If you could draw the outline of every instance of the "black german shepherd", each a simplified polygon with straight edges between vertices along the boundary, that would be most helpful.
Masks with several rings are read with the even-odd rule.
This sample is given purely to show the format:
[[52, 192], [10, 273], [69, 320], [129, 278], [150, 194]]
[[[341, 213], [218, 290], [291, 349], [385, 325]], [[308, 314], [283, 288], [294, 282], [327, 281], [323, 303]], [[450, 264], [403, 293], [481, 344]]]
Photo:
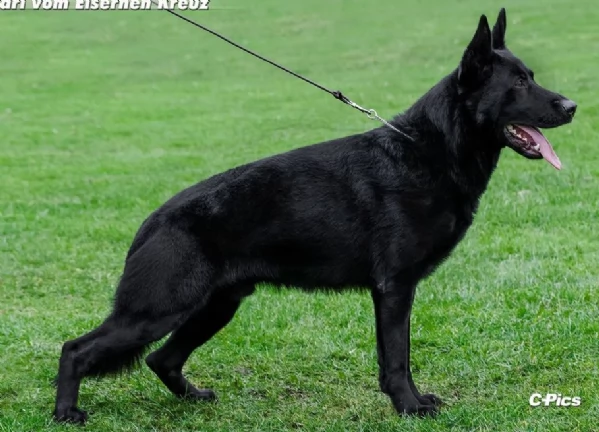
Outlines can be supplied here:
[[230, 322], [242, 301], [261, 282], [310, 290], [321, 288], [369, 287], [374, 302], [380, 385], [400, 414], [436, 414], [441, 399], [431, 394], [421, 394], [413, 382], [410, 366], [410, 316], [416, 285], [448, 257], [467, 231], [503, 148], [509, 147], [529, 159], [545, 159], [558, 170], [562, 164], [538, 128], [554, 128], [572, 121], [577, 104], [536, 84], [532, 71], [505, 47], [506, 15], [502, 8], [492, 33], [484, 15], [458, 67], [391, 123], [414, 138], [411, 142], [390, 128], [382, 127], [360, 134], [302, 148], [241, 166], [207, 179], [177, 194], [147, 218], [133, 240], [116, 293], [112, 313], [99, 327], [80, 338], [64, 343], [60, 360], [54, 418], [59, 421], [85, 422], [87, 414], [76, 407], [80, 382], [85, 376], [115, 373], [136, 363], [150, 344], [173, 332], [165, 344], [146, 358], [147, 364], [176, 396], [207, 400], [215, 398], [213, 390], [195, 388], [181, 373], [188, 356]]

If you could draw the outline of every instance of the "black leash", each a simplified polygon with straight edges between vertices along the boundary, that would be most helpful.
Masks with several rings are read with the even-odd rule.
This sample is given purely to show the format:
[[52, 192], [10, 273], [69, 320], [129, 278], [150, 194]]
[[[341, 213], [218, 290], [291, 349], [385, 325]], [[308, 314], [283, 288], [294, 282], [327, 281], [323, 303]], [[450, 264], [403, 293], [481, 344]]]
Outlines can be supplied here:
[[[388, 122], [384, 119], [380, 117], [374, 109], [366, 109], [355, 103], [348, 98], [339, 91], [332, 91], [321, 85], [286, 68], [238, 44], [218, 33], [178, 13], [171, 9], [165, 8], [164, 10], [173, 15], [211, 34], [251, 55], [300, 79], [331, 95], [342, 102], [350, 106], [367, 115], [371, 119], [377, 119], [392, 129], [409, 139], [413, 141], [411, 137]], [[151, 0], [154, 5], [158, 6], [157, 1]]]

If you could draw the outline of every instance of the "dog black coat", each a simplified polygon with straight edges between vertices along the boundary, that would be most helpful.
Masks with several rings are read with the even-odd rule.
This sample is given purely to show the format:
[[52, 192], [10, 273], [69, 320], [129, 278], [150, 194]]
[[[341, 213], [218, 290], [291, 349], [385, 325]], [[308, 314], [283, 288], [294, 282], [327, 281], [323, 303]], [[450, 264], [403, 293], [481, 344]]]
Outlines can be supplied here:
[[54, 417], [59, 421], [85, 422], [86, 414], [75, 406], [82, 377], [115, 372], [134, 364], [149, 344], [173, 332], [165, 344], [146, 358], [147, 364], [176, 396], [212, 400], [214, 392], [195, 388], [182, 376], [182, 367], [192, 351], [207, 341], [231, 320], [244, 297], [252, 293], [256, 284], [262, 282], [306, 289], [360, 287], [370, 288], [375, 307], [380, 385], [400, 414], [435, 414], [441, 401], [434, 395], [421, 395], [413, 382], [410, 367], [410, 313], [417, 284], [447, 258], [468, 229], [503, 148], [507, 145], [530, 159], [542, 156], [509, 134], [506, 127], [514, 123], [535, 127], [555, 127], [572, 121], [576, 104], [535, 84], [531, 71], [505, 48], [505, 10], [501, 11], [492, 33], [484, 16], [458, 67], [391, 123], [412, 136], [413, 143], [385, 126], [360, 134], [290, 151], [224, 172], [182, 191], [157, 210], [142, 224], [128, 253], [110, 316], [96, 330], [64, 344], [60, 361]]

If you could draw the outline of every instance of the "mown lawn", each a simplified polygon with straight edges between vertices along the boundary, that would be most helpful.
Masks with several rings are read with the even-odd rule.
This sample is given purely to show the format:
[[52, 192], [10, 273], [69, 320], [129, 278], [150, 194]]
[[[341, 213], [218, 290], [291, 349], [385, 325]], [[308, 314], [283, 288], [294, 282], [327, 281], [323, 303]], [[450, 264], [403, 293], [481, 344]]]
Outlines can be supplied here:
[[[592, 0], [489, 1], [345, 1], [212, 0], [213, 11], [187, 14], [247, 45], [389, 117], [404, 109], [456, 65], [483, 12], [494, 20], [500, 6], [508, 7], [508, 45], [534, 69], [539, 82], [574, 99], [580, 105], [574, 124], [546, 132], [564, 163], [560, 173], [542, 161], [528, 161], [506, 150], [484, 198], [476, 222], [453, 256], [419, 288], [413, 315], [413, 359], [416, 381], [423, 390], [438, 393], [448, 403], [436, 419], [400, 419], [378, 389], [372, 307], [368, 293], [310, 295], [266, 287], [246, 302], [231, 325], [195, 353], [185, 369], [193, 382], [217, 390], [218, 404], [195, 404], [176, 400], [145, 366], [127, 377], [83, 382], [79, 406], [91, 412], [88, 431], [598, 431], [599, 338], [599, 237], [597, 233], [599, 170], [597, 76], [599, 65], [599, 11]], [[71, 426], [55, 426], [50, 419], [55, 391], [52, 384], [62, 343], [93, 328], [105, 317], [130, 242], [138, 226], [151, 211], [180, 189], [230, 167], [293, 148], [378, 126], [338, 101], [162, 12], [3, 12], [0, 20], [0, 431], [76, 430]], [[579, 408], [528, 407], [532, 392], [554, 392], [583, 398]]]

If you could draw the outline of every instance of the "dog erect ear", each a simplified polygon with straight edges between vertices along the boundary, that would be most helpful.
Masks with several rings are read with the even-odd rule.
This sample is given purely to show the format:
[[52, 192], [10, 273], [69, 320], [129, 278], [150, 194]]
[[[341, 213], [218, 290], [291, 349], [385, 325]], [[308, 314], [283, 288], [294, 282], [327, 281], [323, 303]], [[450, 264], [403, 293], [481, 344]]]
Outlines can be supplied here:
[[493, 28], [492, 33], [492, 45], [494, 49], [505, 49], [505, 34], [507, 25], [506, 14], [505, 8], [502, 8], [499, 13], [497, 20]]
[[491, 69], [491, 61], [493, 52], [492, 47], [491, 33], [486, 16], [482, 15], [479, 22], [477, 30], [472, 40], [466, 49], [458, 69], [458, 80], [462, 85], [475, 84], [480, 83], [486, 76], [490, 75]]

